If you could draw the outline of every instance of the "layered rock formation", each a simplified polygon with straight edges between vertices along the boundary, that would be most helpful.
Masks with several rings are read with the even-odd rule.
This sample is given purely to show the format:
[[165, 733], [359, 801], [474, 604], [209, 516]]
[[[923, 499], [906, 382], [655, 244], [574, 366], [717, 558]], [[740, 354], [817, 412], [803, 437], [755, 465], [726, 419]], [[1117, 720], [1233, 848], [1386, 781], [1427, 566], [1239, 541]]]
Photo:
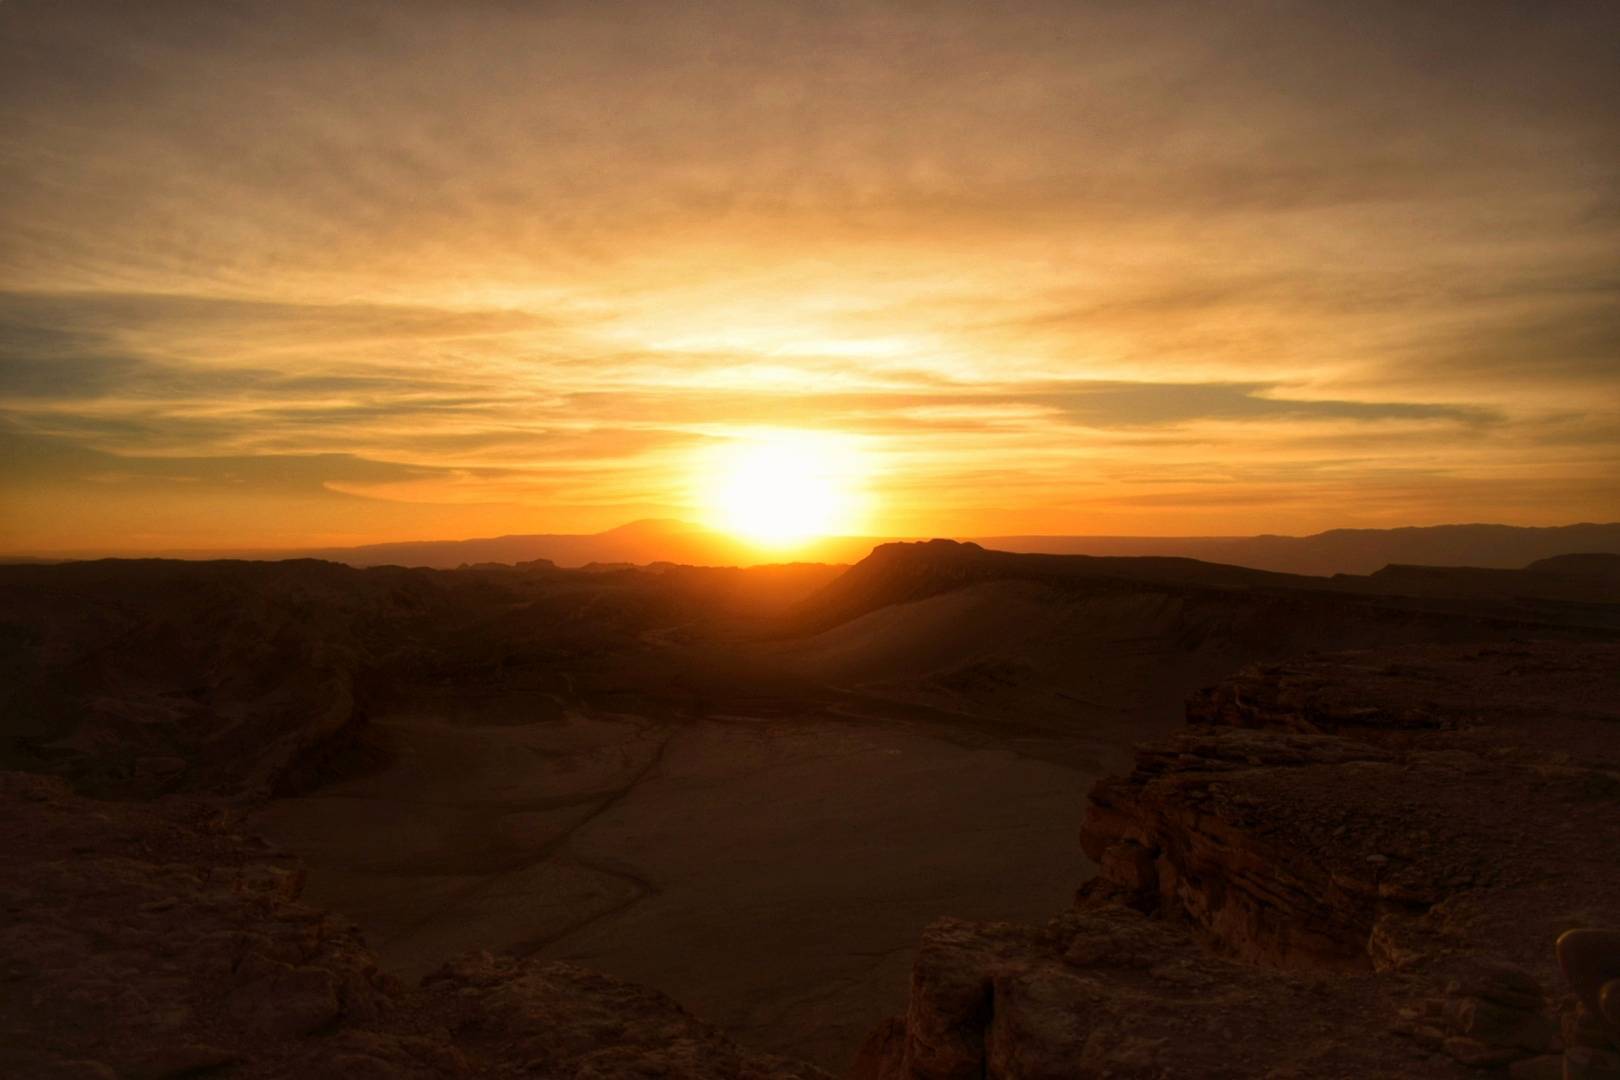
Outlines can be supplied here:
[[747, 1052], [658, 993], [565, 964], [525, 962], [479, 954], [457, 958], [413, 988], [382, 973], [353, 928], [297, 901], [302, 876], [295, 861], [235, 832], [231, 813], [205, 801], [175, 797], [144, 803], [91, 801], [72, 794], [55, 778], [0, 772], [0, 841], [8, 857], [0, 867], [0, 958], [0, 1076], [149, 1080], [187, 1076], [344, 1078], [483, 1077], [593, 1078], [651, 1076], [696, 1080], [826, 1080], [814, 1067]]
[[1087, 1078], [1276, 1078], [1461, 1077], [1472, 1073], [1453, 1059], [1391, 1032], [1399, 1005], [1387, 988], [1370, 979], [1352, 980], [1259, 968], [1214, 956], [1184, 928], [1113, 904], [1068, 912], [1044, 927], [940, 921], [922, 939], [907, 1013], [873, 1035], [852, 1072], [861, 1080], [965, 1080], [984, 1077], [1056, 1080]]
[[1247, 670], [1189, 703], [1190, 728], [1140, 751], [1132, 773], [1097, 784], [1080, 838], [1101, 872], [1081, 889], [1076, 909], [1043, 929], [943, 923], [930, 930], [918, 959], [907, 1016], [872, 1037], [857, 1073], [865, 1077], [1312, 1076], [1441, 1076], [1498, 1068], [1519, 1076], [1556, 1076], [1591, 1026], [1558, 974], [1554, 942], [1572, 926], [1620, 926], [1620, 646], [1546, 644], [1414, 648], [1346, 654]]

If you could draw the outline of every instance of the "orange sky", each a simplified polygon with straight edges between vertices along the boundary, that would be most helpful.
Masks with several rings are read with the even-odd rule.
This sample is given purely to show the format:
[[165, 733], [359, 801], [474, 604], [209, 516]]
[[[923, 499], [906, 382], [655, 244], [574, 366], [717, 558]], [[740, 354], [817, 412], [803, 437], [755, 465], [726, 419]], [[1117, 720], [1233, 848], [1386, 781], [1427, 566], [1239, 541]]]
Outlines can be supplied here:
[[1541, 524], [1620, 518], [1620, 16], [1614, 4], [942, 4], [86, 3], [0, 2], [0, 551], [283, 546], [603, 529], [640, 516], [703, 517], [704, 461], [759, 428], [820, 432], [859, 453], [870, 498], [857, 526], [882, 534], [1220, 534], [1480, 520]]

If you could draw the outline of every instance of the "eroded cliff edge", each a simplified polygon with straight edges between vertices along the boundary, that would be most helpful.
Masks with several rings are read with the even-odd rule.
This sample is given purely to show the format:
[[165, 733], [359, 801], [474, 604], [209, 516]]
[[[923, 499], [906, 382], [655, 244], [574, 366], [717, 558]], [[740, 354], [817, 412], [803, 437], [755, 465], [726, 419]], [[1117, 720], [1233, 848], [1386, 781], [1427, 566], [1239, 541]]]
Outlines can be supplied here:
[[1074, 908], [1042, 928], [942, 920], [924, 935], [906, 1014], [875, 1032], [854, 1068], [859, 1078], [1303, 1077], [1561, 1075], [1563, 1051], [1594, 1039], [1557, 970], [1553, 943], [1567, 928], [1620, 925], [1620, 646], [1546, 643], [1502, 646], [1406, 648], [1343, 654], [1248, 669], [1188, 703], [1188, 728], [1139, 751], [1132, 773], [1100, 782], [1092, 793], [1080, 841], [1101, 872], [1081, 889]]

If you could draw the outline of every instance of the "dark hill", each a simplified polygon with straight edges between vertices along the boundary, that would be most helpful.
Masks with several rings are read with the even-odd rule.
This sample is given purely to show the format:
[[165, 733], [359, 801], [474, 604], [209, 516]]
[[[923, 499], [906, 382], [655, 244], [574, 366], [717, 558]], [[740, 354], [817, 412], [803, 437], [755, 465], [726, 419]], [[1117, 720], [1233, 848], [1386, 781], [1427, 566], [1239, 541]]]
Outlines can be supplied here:
[[1373, 574], [1326, 577], [1280, 573], [1177, 557], [1034, 554], [989, 550], [975, 543], [939, 540], [885, 544], [808, 599], [800, 610], [800, 628], [812, 631], [831, 627], [887, 606], [916, 601], [974, 584], [992, 581], [1040, 582], [1068, 593], [1138, 591], [1142, 588], [1205, 591], [1252, 591], [1376, 598], [1395, 602], [1412, 601], [1451, 613], [1527, 620], [1535, 623], [1612, 625], [1618, 616], [1614, 612], [1581, 610], [1587, 606], [1620, 603], [1620, 555], [1573, 555], [1544, 560], [1524, 569], [1406, 565], [1389, 565]]
[[1620, 580], [1620, 554], [1592, 552], [1561, 555], [1538, 560], [1524, 568], [1528, 571], [1559, 574], [1574, 577], [1604, 578], [1611, 580]]
[[1076, 588], [1092, 583], [1105, 587], [1125, 583], [1169, 585], [1216, 589], [1267, 587], [1286, 588], [1332, 587], [1328, 581], [1174, 557], [1111, 557], [1015, 553], [986, 549], [975, 543], [937, 539], [923, 542], [883, 544], [806, 602], [801, 614], [807, 626], [831, 626], [888, 605], [919, 600], [971, 584], [992, 580], [1046, 582]]

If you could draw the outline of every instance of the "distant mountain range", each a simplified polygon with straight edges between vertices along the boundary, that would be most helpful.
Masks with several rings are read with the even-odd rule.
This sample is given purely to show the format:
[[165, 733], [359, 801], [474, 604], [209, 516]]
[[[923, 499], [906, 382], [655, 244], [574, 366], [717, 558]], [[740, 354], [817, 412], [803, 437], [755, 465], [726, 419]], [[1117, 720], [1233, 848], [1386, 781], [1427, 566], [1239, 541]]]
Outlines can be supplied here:
[[[964, 538], [992, 550], [1043, 554], [1182, 557], [1254, 569], [1305, 575], [1371, 574], [1393, 564], [1516, 570], [1538, 560], [1573, 554], [1620, 554], [1620, 523], [1582, 523], [1551, 528], [1480, 524], [1384, 529], [1339, 529], [1301, 537], [1270, 535], [1246, 537], [1000, 536]], [[360, 567], [386, 565], [445, 568], [484, 563], [516, 564], [544, 559], [561, 566], [670, 563], [700, 566], [724, 566], [786, 561], [850, 564], [862, 560], [879, 544], [916, 537], [827, 537], [777, 558], [723, 534], [685, 522], [652, 518], [595, 534], [522, 534], [466, 540], [416, 541], [318, 549], [163, 552], [169, 557], [274, 559], [298, 557], [322, 559]]]
[[1093, 537], [1011, 536], [976, 538], [982, 546], [996, 550], [1056, 554], [1177, 556], [1280, 572], [1311, 575], [1370, 574], [1392, 564], [1518, 569], [1538, 560], [1569, 554], [1620, 554], [1620, 523], [1583, 523], [1553, 527], [1522, 527], [1487, 524], [1470, 524], [1382, 529], [1338, 529], [1301, 537], [1262, 535], [1250, 537]]
[[[752, 548], [721, 533], [676, 520], [647, 519], [595, 534], [523, 534], [455, 541], [416, 541], [300, 551], [293, 554], [361, 566], [394, 565], [451, 568], [466, 564], [495, 563], [515, 564], [543, 559], [564, 567], [623, 564], [643, 565], [662, 562], [702, 566], [742, 565], [781, 560], [762, 559]], [[840, 549], [830, 558], [818, 549], [813, 556], [799, 560], [840, 563], [852, 560]], [[867, 543], [854, 558], [864, 555], [871, 545]]]

